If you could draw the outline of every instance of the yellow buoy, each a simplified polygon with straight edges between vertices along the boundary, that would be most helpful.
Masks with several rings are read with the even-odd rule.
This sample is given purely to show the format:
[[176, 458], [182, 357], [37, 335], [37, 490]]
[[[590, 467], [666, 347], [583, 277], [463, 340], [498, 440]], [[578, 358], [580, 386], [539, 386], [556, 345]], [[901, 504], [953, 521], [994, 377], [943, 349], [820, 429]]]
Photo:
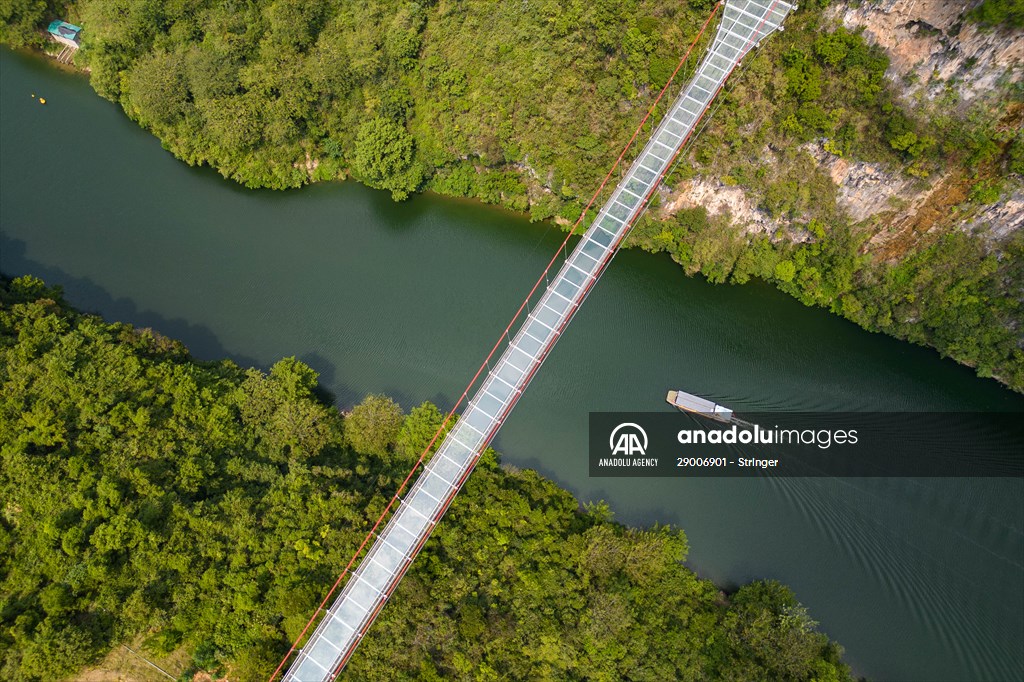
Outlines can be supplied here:
[[35, 98], [35, 94], [33, 92], [31, 95], [32, 98]]
[[45, 98], [40, 97], [39, 99], [39, 103], [45, 105], [46, 103], [46, 102]]

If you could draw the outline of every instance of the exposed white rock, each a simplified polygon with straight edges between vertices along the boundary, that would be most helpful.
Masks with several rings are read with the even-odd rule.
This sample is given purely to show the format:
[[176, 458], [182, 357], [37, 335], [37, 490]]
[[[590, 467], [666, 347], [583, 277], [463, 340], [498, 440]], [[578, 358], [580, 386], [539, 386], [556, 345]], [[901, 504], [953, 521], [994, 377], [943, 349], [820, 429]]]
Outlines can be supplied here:
[[983, 30], [962, 18], [964, 12], [976, 3], [945, 0], [883, 0], [879, 2], [864, 2], [855, 7], [846, 1], [830, 8], [830, 15], [849, 29], [863, 28], [867, 42], [881, 46], [890, 55], [891, 63], [886, 75], [892, 79], [917, 81], [905, 91], [909, 94], [927, 86], [929, 95], [939, 93], [951, 79], [956, 78], [956, 87], [962, 100], [967, 102], [984, 92], [992, 90], [1001, 78], [1013, 83], [1024, 77], [1024, 33], [1005, 29]]
[[[897, 90], [908, 98], [925, 86], [929, 95], [942, 91], [953, 78], [964, 103], [986, 92], [992, 92], [1001, 78], [1014, 82], [1024, 76], [1024, 31], [983, 31], [963, 20], [963, 13], [976, 3], [935, 0], [882, 0], [853, 6], [847, 1], [831, 7], [831, 19], [851, 29], [864, 28], [867, 40], [882, 47], [892, 59], [887, 76], [896, 82]], [[837, 203], [856, 224], [879, 216], [868, 246], [883, 258], [890, 243], [910, 242], [938, 227], [972, 231], [995, 243], [1024, 226], [1024, 190], [1014, 189], [995, 204], [979, 208], [952, 202], [966, 202], [961, 180], [941, 172], [924, 181], [882, 164], [846, 159], [825, 151], [822, 140], [802, 146], [837, 185]], [[811, 238], [805, 230], [794, 230], [790, 220], [770, 218], [742, 187], [727, 185], [712, 177], [699, 177], [685, 181], [664, 195], [663, 212], [669, 215], [685, 207], [703, 206], [710, 215], [728, 215], [734, 224], [748, 234], [768, 234], [774, 239], [801, 241]], [[771, 150], [764, 150], [765, 158], [772, 158]], [[962, 195], [950, 198], [949, 191]]]
[[853, 222], [859, 222], [884, 211], [893, 211], [895, 200], [911, 200], [916, 193], [914, 188], [915, 182], [900, 172], [887, 169], [880, 164], [848, 160], [825, 151], [819, 142], [805, 145], [805, 149], [829, 175], [838, 188], [837, 202], [847, 213]]
[[961, 227], [966, 231], [980, 234], [990, 241], [999, 241], [1024, 226], [1024, 190], [1016, 190], [1008, 196], [999, 201], [984, 208], [971, 219], [965, 222]]
[[753, 202], [742, 188], [735, 186], [729, 186], [715, 180], [699, 177], [682, 182], [675, 190], [663, 208], [665, 214], [673, 214], [682, 208], [704, 207], [710, 215], [729, 214], [733, 224], [742, 228], [747, 234], [774, 234], [780, 226], [779, 221], [773, 219]]

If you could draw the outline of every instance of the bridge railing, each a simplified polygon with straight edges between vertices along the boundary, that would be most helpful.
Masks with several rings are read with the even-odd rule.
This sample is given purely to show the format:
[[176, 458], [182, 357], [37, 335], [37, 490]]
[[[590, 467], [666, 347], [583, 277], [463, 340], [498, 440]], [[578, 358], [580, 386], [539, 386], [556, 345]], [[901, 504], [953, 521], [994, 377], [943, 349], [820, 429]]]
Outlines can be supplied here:
[[503, 422], [614, 255], [618, 247], [730, 74], [746, 53], [780, 25], [793, 7], [779, 0], [727, 0], [714, 42], [690, 82], [677, 98], [579, 242], [564, 261], [475, 392], [463, 412], [387, 522], [287, 672], [285, 681], [314, 682], [332, 679], [348, 659], [477, 462], [481, 453]]

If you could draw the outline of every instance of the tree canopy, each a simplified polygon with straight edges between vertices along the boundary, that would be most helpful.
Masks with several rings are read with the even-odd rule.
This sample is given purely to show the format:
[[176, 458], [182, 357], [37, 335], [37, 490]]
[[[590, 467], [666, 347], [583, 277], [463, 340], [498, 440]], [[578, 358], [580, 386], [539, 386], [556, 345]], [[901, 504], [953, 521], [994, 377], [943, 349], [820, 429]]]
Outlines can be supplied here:
[[371, 186], [391, 190], [393, 198], [400, 200], [405, 198], [418, 187], [422, 179], [422, 172], [413, 162], [414, 140], [405, 128], [392, 120], [380, 116], [367, 121], [360, 126], [357, 137], [353, 162], [353, 167], [359, 177]]
[[345, 420], [347, 441], [356, 452], [368, 455], [386, 456], [402, 430], [404, 417], [400, 406], [387, 396], [379, 395], [370, 395], [354, 408]]
[[[388, 398], [370, 395], [347, 419], [317, 398], [315, 372], [293, 358], [279, 361], [268, 373], [227, 362], [197, 363], [181, 344], [151, 331], [79, 314], [36, 278], [0, 282], [0, 678], [14, 682], [50, 682], [95, 664], [120, 643], [130, 643], [151, 656], [186, 651], [187, 672], [209, 671], [240, 680], [265, 680], [407, 472], [409, 454], [424, 447], [443, 417], [427, 403], [404, 417]], [[583, 511], [574, 497], [533, 472], [503, 467], [489, 450], [346, 668], [345, 679], [594, 679], [849, 680], [839, 647], [822, 635], [788, 589], [772, 581], [753, 583], [728, 596], [684, 566], [688, 545], [683, 532], [667, 527], [632, 529], [613, 523], [604, 504]], [[362, 428], [371, 445], [345, 445]]]

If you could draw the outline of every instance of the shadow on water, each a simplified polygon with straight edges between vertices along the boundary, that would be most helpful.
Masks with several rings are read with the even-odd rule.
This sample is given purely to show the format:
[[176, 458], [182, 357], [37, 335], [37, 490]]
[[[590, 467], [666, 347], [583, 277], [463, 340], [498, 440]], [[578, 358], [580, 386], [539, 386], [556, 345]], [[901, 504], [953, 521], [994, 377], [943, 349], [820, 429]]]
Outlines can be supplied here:
[[[150, 328], [165, 336], [183, 342], [193, 357], [200, 361], [216, 361], [227, 357], [243, 368], [254, 367], [266, 372], [271, 366], [244, 354], [229, 350], [209, 327], [179, 318], [171, 319], [154, 312], [140, 309], [135, 301], [126, 297], [117, 298], [88, 278], [73, 276], [59, 268], [39, 263], [26, 257], [26, 246], [23, 241], [10, 238], [0, 233], [0, 273], [10, 277], [30, 275], [40, 278], [48, 285], [60, 287], [69, 303], [82, 312], [98, 315], [108, 321], [125, 322], [139, 328]], [[344, 383], [338, 382], [336, 365], [318, 352], [308, 352], [298, 356], [299, 360], [316, 371], [319, 376], [319, 383], [314, 394], [325, 403], [345, 407], [353, 405], [362, 399], [362, 395]], [[407, 395], [405, 405], [411, 403]]]
[[336, 390], [336, 368], [334, 364], [318, 352], [307, 352], [297, 358], [303, 363], [318, 373], [318, 383], [314, 393], [319, 399], [328, 404], [348, 405], [352, 403], [355, 393], [346, 389]]
[[[26, 245], [23, 241], [10, 238], [0, 232], [0, 272], [10, 277], [30, 275], [40, 278], [48, 285], [61, 287], [68, 302], [83, 312], [99, 315], [109, 321], [126, 322], [140, 328], [151, 328], [167, 337], [183, 342], [193, 357], [203, 361], [213, 361], [228, 357], [242, 367], [258, 367], [265, 370], [255, 358], [228, 350], [208, 327], [181, 319], [169, 319], [153, 311], [141, 310], [135, 301], [127, 297], [115, 298], [106, 290], [88, 278], [74, 276], [57, 267], [41, 264], [26, 257]], [[319, 372], [334, 376], [334, 367], [324, 359], [317, 358]]]

